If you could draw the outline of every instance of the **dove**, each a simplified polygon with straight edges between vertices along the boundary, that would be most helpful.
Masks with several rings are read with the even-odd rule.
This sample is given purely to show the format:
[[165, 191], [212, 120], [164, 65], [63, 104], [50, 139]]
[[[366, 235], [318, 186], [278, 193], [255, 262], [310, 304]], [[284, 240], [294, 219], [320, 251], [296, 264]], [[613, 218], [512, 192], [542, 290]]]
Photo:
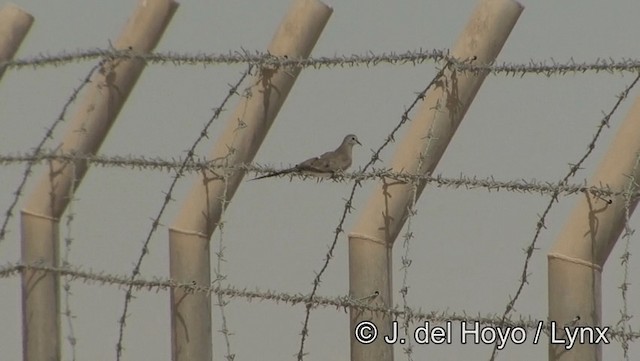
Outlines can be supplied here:
[[355, 144], [362, 145], [355, 134], [348, 134], [343, 140], [339, 147], [332, 151], [329, 151], [319, 156], [308, 159], [290, 168], [274, 172], [251, 179], [255, 180], [273, 177], [294, 172], [299, 173], [313, 175], [322, 177], [327, 176], [332, 176], [349, 168], [352, 164], [352, 149]]

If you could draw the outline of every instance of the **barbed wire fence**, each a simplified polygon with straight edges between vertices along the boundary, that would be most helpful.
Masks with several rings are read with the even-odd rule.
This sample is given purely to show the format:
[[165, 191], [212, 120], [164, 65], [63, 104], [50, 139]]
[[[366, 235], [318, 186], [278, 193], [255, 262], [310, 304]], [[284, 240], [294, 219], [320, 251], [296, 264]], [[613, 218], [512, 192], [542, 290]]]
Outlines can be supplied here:
[[[131, 276], [132, 281], [139, 276], [143, 259], [148, 253], [148, 246], [154, 233], [158, 228], [161, 218], [168, 206], [172, 198], [172, 194], [179, 180], [184, 175], [183, 171], [188, 163], [194, 156], [197, 145], [207, 137], [208, 130], [213, 123], [220, 115], [224, 107], [233, 95], [237, 94], [238, 89], [243, 81], [251, 72], [252, 66], [249, 66], [247, 70], [243, 73], [235, 84], [231, 86], [227, 95], [223, 100], [220, 106], [214, 109], [214, 113], [202, 130], [187, 152], [187, 156], [183, 161], [180, 168], [176, 171], [159, 211], [155, 218], [145, 240], [141, 251]], [[127, 313], [129, 305], [132, 299], [133, 286], [130, 285], [125, 297], [125, 301], [122, 314], [120, 320], [120, 326], [117, 347], [117, 360], [119, 361], [122, 355], [124, 335]], [[222, 257], [219, 252], [218, 257]]]
[[[55, 160], [70, 163], [81, 160], [93, 166], [140, 171], [171, 172], [172, 179], [140, 250], [139, 255], [130, 273], [119, 275], [84, 269], [68, 262], [72, 248], [73, 192], [65, 224], [66, 232], [61, 267], [52, 267], [14, 263], [0, 265], [0, 279], [15, 277], [28, 269], [52, 273], [64, 278], [64, 315], [69, 331], [67, 337], [72, 359], [76, 359], [76, 340], [71, 302], [73, 282], [113, 286], [126, 290], [116, 346], [116, 359], [120, 361], [124, 348], [126, 322], [134, 292], [154, 292], [178, 289], [193, 293], [207, 293], [215, 296], [222, 320], [221, 332], [226, 346], [225, 357], [230, 361], [236, 357], [230, 337], [233, 333], [224, 312], [229, 300], [239, 299], [267, 301], [291, 306], [304, 305], [305, 311], [296, 358], [301, 361], [305, 356], [305, 343], [309, 334], [310, 313], [317, 308], [353, 309], [371, 312], [380, 312], [402, 320], [404, 332], [409, 333], [409, 325], [414, 322], [476, 321], [483, 325], [499, 327], [521, 327], [529, 331], [534, 331], [542, 320], [513, 315], [514, 308], [528, 282], [530, 264], [549, 212], [564, 197], [584, 193], [606, 200], [622, 194], [625, 198], [624, 252], [621, 260], [624, 276], [620, 286], [623, 305], [620, 311], [620, 320], [607, 335], [621, 344], [626, 361], [630, 359], [628, 343], [640, 340], [640, 332], [633, 329], [629, 312], [627, 293], [630, 282], [629, 266], [631, 259], [629, 247], [634, 230], [629, 224], [630, 206], [639, 195], [637, 181], [631, 177], [627, 189], [613, 189], [607, 185], [596, 186], [569, 182], [591, 154], [602, 133], [609, 125], [609, 121], [640, 79], [640, 61], [635, 59], [597, 59], [592, 62], [576, 62], [572, 60], [562, 63], [551, 60], [530, 61], [526, 64], [495, 64], [480, 66], [450, 57], [447, 50], [420, 50], [395, 53], [338, 56], [296, 60], [243, 50], [226, 54], [197, 54], [159, 53], [143, 54], [112, 49], [92, 49], [0, 62], [0, 70], [65, 66], [73, 63], [100, 60], [68, 98], [61, 111], [31, 153], [0, 154], [0, 167], [27, 164], [0, 227], [0, 248], [9, 230], [9, 224], [34, 166]], [[252, 96], [238, 89], [254, 68], [304, 68], [371, 67], [383, 64], [414, 66], [426, 62], [441, 64], [441, 69], [425, 89], [418, 93], [366, 165], [359, 170], [337, 175], [331, 181], [352, 183], [352, 187], [333, 234], [333, 239], [312, 282], [312, 289], [306, 295], [274, 290], [249, 290], [237, 287], [227, 281], [222, 265], [228, 261], [224, 255], [224, 219], [220, 222], [219, 239], [214, 270], [215, 278], [209, 287], [178, 283], [168, 279], [143, 279], [140, 270], [151, 240], [170, 201], [177, 183], [188, 174], [196, 174], [205, 170], [222, 170], [220, 177], [226, 181], [232, 172], [248, 172], [260, 175], [280, 170], [259, 164], [245, 164], [233, 167], [224, 166], [218, 161], [196, 158], [195, 147], [206, 138], [211, 124], [219, 118], [226, 104], [235, 96]], [[446, 67], [462, 72], [488, 72], [494, 75], [517, 76], [533, 75], [562, 76], [571, 73], [599, 73], [636, 74], [634, 80], [621, 91], [611, 109], [601, 118], [585, 152], [559, 181], [500, 180], [473, 176], [415, 175], [372, 166], [379, 161], [382, 150], [395, 141], [395, 134], [411, 119], [409, 114], [441, 76]], [[479, 189], [532, 194], [550, 198], [536, 223], [533, 236], [526, 248], [520, 279], [515, 292], [506, 303], [504, 313], [472, 316], [448, 311], [422, 312], [411, 306], [407, 298], [409, 270], [414, 256], [409, 249], [413, 237], [412, 220], [417, 214], [415, 189], [421, 183], [461, 190]], [[150, 64], [194, 65], [205, 66], [240, 64], [248, 66], [236, 83], [229, 85], [229, 91], [188, 149], [186, 156], [169, 159], [141, 156], [65, 154], [55, 149], [44, 149], [55, 129], [65, 119], [68, 109], [102, 62], [115, 59], [138, 59]], [[322, 278], [329, 265], [346, 219], [352, 210], [353, 198], [364, 181], [393, 179], [414, 185], [414, 194], [403, 239], [401, 306], [382, 308], [348, 296], [321, 297], [318, 293]], [[412, 345], [408, 343], [404, 350], [408, 360], [413, 360]], [[495, 360], [498, 350], [496, 345], [488, 359]], [[286, 176], [309, 179], [305, 176], [293, 173]]]
[[457, 71], [488, 72], [494, 75], [517, 76], [531, 75], [562, 76], [569, 74], [600, 73], [638, 73], [640, 69], [640, 60], [628, 58], [615, 59], [611, 58], [597, 58], [592, 61], [576, 62], [573, 58], [565, 62], [559, 62], [554, 59], [531, 60], [525, 64], [502, 63], [498, 64], [480, 65], [457, 59], [449, 55], [448, 49], [421, 49], [399, 52], [389, 52], [378, 54], [363, 54], [338, 55], [331, 57], [311, 57], [304, 59], [291, 59], [262, 52], [242, 49], [224, 54], [185, 54], [170, 52], [139, 53], [133, 50], [123, 50], [98, 48], [89, 50], [65, 51], [55, 55], [42, 54], [37, 56], [0, 62], [0, 70], [49, 67], [56, 67], [85, 61], [126, 59], [131, 60], [141, 60], [149, 64], [184, 66], [202, 66], [246, 64], [266, 68], [311, 68], [316, 69], [327, 68], [370, 67], [386, 64], [395, 65], [418, 65], [426, 62], [435, 63], [450, 63]]

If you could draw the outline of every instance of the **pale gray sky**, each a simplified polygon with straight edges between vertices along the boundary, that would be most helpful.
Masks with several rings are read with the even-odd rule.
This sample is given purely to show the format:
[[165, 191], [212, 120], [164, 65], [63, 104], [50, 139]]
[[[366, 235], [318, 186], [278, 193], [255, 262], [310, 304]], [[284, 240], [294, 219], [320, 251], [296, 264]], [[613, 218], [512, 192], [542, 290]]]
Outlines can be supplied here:
[[[630, 74], [587, 73], [563, 75], [488, 76], [437, 169], [442, 174], [557, 182], [584, 153], [603, 114], [613, 107], [615, 98], [634, 77]], [[475, 314], [502, 313], [510, 296], [516, 291], [525, 256], [523, 250], [532, 239], [538, 217], [550, 199], [538, 195], [427, 187], [420, 200], [412, 226], [415, 237], [410, 246], [409, 305], [424, 310]], [[320, 184], [283, 178], [241, 184], [226, 215], [224, 272], [234, 287], [307, 294], [331, 242], [351, 185], [327, 182]], [[416, 66], [408, 65], [303, 70], [255, 160], [261, 164], [288, 165], [335, 147], [346, 133], [356, 133], [364, 146], [355, 150], [354, 169], [366, 163], [416, 95], [435, 74], [435, 64], [427, 63]], [[190, 146], [245, 66], [177, 66], [148, 65], [101, 149], [101, 154], [155, 157], [182, 157]], [[129, 274], [173, 176], [169, 173], [113, 168], [91, 168], [72, 203], [76, 216], [70, 230], [62, 225], [61, 232], [74, 238], [69, 261], [83, 268], [117, 274]], [[640, 4], [637, 0], [606, 1], [522, 1], [525, 9], [497, 60], [518, 63], [540, 60], [591, 62], [598, 58], [638, 58], [640, 51], [636, 27]], [[344, 55], [452, 47], [478, 0], [384, 0], [327, 3], [335, 9], [311, 56]], [[292, 0], [183, 1], [156, 50], [186, 53], [224, 53], [241, 49], [264, 50]], [[61, 66], [7, 71], [0, 85], [0, 154], [29, 152], [40, 140], [71, 93], [95, 61]], [[16, 57], [26, 57], [107, 46], [116, 38], [136, 5], [135, 1], [14, 0], [16, 4], [34, 15], [35, 23]], [[235, 360], [279, 360], [293, 358], [299, 347], [304, 307], [233, 299], [226, 310]], [[71, 300], [77, 360], [113, 360], [125, 293], [116, 287], [73, 283]], [[169, 293], [138, 292], [131, 306], [125, 334], [124, 360], [170, 360]], [[565, 197], [552, 209], [532, 260], [530, 280], [513, 314], [545, 320], [547, 316], [546, 256], [577, 197]], [[349, 358], [349, 316], [340, 310], [320, 309], [312, 312], [307, 360], [345, 360]], [[0, 279], [0, 352], [4, 361], [21, 359], [20, 278]], [[603, 324], [619, 321], [622, 242], [611, 253], [603, 275]], [[318, 294], [337, 297], [348, 293], [347, 238], [342, 236]], [[488, 359], [492, 346], [415, 346], [414, 359]], [[572, 183], [580, 183], [591, 175], [639, 91], [635, 88], [606, 128], [596, 148]], [[166, 226], [156, 232], [142, 268], [143, 278], [168, 277], [168, 246]], [[26, 166], [13, 164], [0, 170], [0, 213], [5, 213]], [[0, 243], [0, 266], [19, 260], [19, 217], [12, 218], [7, 239]], [[545, 360], [547, 344], [508, 345], [498, 359]], [[631, 244], [630, 314], [640, 314], [638, 283], [640, 246], [635, 235]], [[182, 179], [162, 223], [171, 224], [193, 180]], [[400, 302], [402, 241], [395, 244], [395, 302]], [[229, 110], [213, 126], [211, 139], [198, 147], [198, 155], [207, 155], [229, 114]], [[355, 195], [354, 206], [362, 208], [372, 189], [370, 182]], [[621, 347], [616, 343], [604, 347], [604, 359], [621, 359]], [[221, 360], [225, 353], [220, 333], [214, 331], [214, 356]], [[66, 128], [61, 125], [49, 147], [57, 145]], [[213, 307], [214, 329], [220, 329], [219, 308]], [[631, 346], [630, 359], [640, 358], [638, 342]], [[356, 211], [347, 218], [345, 229], [349, 232], [357, 215]], [[64, 360], [72, 359], [69, 344], [64, 342]], [[395, 145], [382, 154], [387, 166]], [[396, 360], [407, 359], [397, 345]], [[630, 226], [639, 227], [635, 216]], [[639, 330], [636, 316], [631, 323]]]

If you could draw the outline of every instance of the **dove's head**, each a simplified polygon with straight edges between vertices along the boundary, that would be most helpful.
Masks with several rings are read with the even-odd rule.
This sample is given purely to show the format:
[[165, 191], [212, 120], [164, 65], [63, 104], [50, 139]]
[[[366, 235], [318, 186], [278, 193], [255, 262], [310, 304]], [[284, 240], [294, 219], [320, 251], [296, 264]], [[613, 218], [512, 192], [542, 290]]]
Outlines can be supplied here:
[[352, 134], [348, 134], [344, 139], [342, 144], [344, 145], [348, 145], [349, 147], [353, 147], [355, 144], [362, 145], [359, 141], [356, 135]]

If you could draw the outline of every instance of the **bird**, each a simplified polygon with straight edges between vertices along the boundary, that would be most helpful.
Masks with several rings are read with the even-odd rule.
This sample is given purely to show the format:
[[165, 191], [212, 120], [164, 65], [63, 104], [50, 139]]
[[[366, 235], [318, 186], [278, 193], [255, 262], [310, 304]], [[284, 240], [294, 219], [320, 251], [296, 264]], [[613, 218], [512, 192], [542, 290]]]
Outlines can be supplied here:
[[348, 134], [343, 140], [339, 147], [332, 151], [326, 152], [320, 156], [311, 158], [304, 161], [291, 168], [274, 172], [251, 179], [252, 180], [262, 179], [296, 172], [306, 174], [314, 175], [322, 177], [327, 175], [334, 176], [337, 172], [341, 172], [349, 168], [352, 163], [352, 149], [355, 144], [362, 145], [355, 134]]

